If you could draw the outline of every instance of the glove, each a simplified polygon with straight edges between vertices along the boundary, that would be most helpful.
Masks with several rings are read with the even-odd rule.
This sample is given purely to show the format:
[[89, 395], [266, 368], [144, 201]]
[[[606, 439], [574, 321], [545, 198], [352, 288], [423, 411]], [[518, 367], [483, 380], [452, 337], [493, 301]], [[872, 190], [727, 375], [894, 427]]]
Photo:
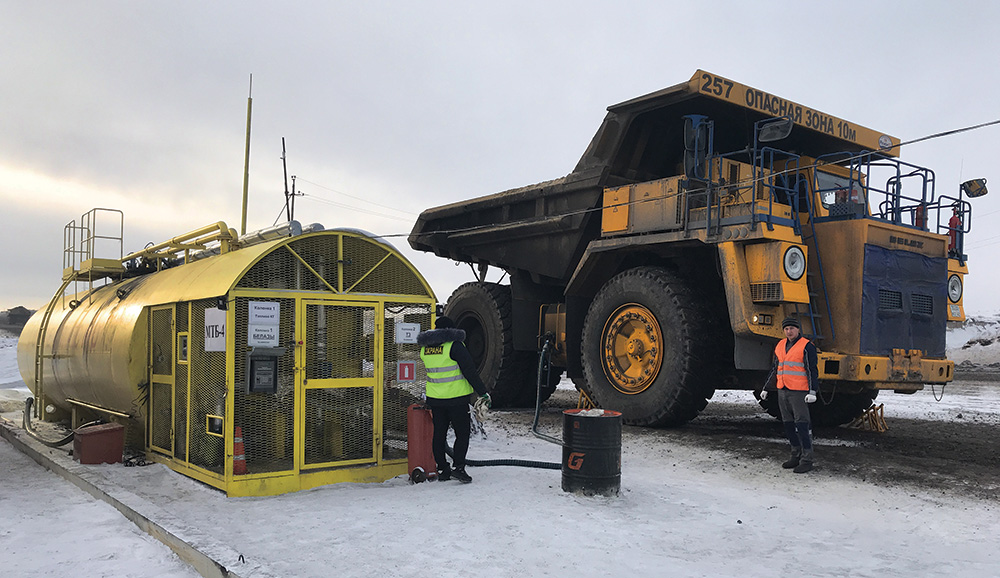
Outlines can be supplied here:
[[479, 397], [473, 406], [473, 413], [476, 421], [480, 422], [480, 423], [484, 421], [488, 410], [491, 406], [492, 401], [488, 393]]
[[763, 401], [767, 399], [768, 394], [767, 390], [762, 390], [760, 394], [760, 400]]
[[815, 392], [811, 391], [809, 391], [805, 397], [805, 402], [808, 404], [814, 403], [817, 399]]

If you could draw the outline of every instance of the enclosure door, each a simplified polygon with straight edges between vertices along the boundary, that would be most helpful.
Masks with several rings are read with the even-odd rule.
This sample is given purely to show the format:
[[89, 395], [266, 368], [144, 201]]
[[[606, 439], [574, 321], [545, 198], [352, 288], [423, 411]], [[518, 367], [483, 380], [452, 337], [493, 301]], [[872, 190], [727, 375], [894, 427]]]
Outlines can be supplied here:
[[297, 333], [302, 344], [302, 393], [300, 407], [300, 437], [303, 441], [303, 451], [299, 453], [301, 469], [315, 468], [374, 462], [376, 458], [377, 430], [380, 389], [381, 361], [378, 356], [376, 334], [381, 325], [377, 303], [368, 303], [323, 301], [305, 301], [300, 313]]
[[175, 330], [174, 305], [152, 307], [149, 316], [150, 371], [149, 412], [149, 444], [152, 449], [168, 455], [173, 455], [174, 394], [175, 372]]

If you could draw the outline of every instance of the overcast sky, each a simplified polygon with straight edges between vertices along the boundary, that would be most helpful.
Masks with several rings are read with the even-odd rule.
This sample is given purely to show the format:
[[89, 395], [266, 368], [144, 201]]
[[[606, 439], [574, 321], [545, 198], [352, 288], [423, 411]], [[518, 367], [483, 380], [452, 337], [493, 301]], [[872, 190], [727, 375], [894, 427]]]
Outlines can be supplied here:
[[[63, 225], [96, 206], [125, 211], [125, 253], [221, 219], [239, 230], [248, 81], [253, 73], [253, 124], [248, 231], [272, 225], [284, 205], [280, 138], [286, 137], [289, 174], [298, 176], [297, 220], [333, 227], [357, 227], [382, 235], [405, 235], [422, 209], [562, 176], [571, 171], [603, 119], [607, 106], [689, 79], [698, 67], [905, 140], [1000, 118], [999, 4], [988, 2], [863, 2], [811, 3], [727, 2], [502, 2], [493, 8], [470, 2], [31, 2], [0, 0], [0, 176], [1, 310], [18, 305], [43, 307], [60, 282]], [[997, 311], [1000, 275], [992, 256], [1000, 247], [1000, 126], [904, 147], [902, 159], [936, 170], [938, 194], [956, 194], [959, 181], [984, 176], [997, 191], [976, 201], [973, 229], [966, 241], [972, 274], [967, 278], [966, 305], [970, 311]], [[401, 236], [392, 240], [425, 274], [442, 303], [457, 284], [471, 279], [470, 268], [411, 251]]]

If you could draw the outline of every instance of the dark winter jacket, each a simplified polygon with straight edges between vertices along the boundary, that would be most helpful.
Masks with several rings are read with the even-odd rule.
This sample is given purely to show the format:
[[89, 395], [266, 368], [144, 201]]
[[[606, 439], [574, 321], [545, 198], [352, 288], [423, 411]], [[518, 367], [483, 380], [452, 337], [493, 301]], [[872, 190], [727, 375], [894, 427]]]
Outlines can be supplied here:
[[[425, 331], [418, 334], [417, 342], [421, 347], [439, 345], [452, 342], [450, 356], [458, 365], [464, 377], [478, 395], [484, 395], [487, 391], [486, 387], [479, 375], [476, 364], [463, 342], [467, 334], [464, 330], [456, 328], [445, 328]], [[459, 405], [468, 403], [468, 399], [464, 396], [459, 398], [445, 399], [428, 398], [427, 402], [429, 406]]]

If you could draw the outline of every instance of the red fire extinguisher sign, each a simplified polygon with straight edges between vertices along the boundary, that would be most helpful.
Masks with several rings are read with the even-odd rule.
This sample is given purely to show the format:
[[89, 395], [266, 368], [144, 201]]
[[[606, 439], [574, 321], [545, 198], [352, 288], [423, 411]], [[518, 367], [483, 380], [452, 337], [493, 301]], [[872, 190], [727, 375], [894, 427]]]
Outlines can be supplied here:
[[416, 361], [397, 361], [397, 381], [415, 381], [416, 377]]

